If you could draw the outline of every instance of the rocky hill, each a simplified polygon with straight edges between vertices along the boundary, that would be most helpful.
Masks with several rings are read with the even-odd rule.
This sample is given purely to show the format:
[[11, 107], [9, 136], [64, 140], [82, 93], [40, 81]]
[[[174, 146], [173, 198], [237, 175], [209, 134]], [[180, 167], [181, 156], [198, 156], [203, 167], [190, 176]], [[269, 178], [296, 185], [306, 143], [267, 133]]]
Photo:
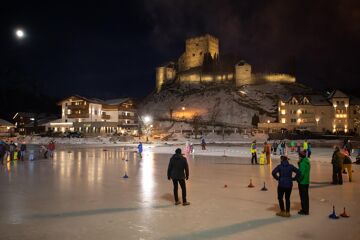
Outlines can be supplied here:
[[221, 85], [217, 84], [207, 85], [187, 85], [173, 84], [166, 86], [163, 90], [158, 93], [154, 93], [147, 97], [140, 106], [139, 111], [141, 115], [148, 114], [159, 120], [168, 120], [170, 119], [191, 121], [195, 116], [200, 116], [202, 121], [212, 124], [221, 124], [230, 126], [247, 127], [251, 126], [254, 115], [259, 116], [260, 120], [273, 119], [277, 117], [277, 106], [279, 97], [288, 97], [293, 94], [309, 93], [313, 90], [305, 86], [297, 83], [290, 84], [276, 83], [266, 83], [255, 85], [247, 85], [237, 88], [231, 85]]

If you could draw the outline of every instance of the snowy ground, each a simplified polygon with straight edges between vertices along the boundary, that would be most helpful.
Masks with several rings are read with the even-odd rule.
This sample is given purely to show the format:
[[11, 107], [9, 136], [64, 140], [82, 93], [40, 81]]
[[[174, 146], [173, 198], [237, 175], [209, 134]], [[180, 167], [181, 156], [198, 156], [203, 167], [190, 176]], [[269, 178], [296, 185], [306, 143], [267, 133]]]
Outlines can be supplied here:
[[[168, 239], [172, 240], [183, 239], [358, 239], [359, 234], [360, 214], [359, 199], [360, 195], [359, 176], [360, 166], [354, 164], [354, 182], [349, 183], [344, 175], [345, 183], [341, 186], [333, 186], [329, 184], [331, 177], [331, 167], [329, 160], [332, 152], [330, 148], [315, 148], [312, 163], [310, 197], [310, 216], [297, 216], [300, 203], [297, 187], [293, 188], [291, 218], [287, 219], [274, 216], [277, 210], [276, 183], [270, 175], [271, 170], [278, 162], [278, 158], [273, 156], [273, 163], [269, 166], [249, 165], [248, 148], [228, 147], [224, 158], [223, 146], [211, 146], [204, 152], [196, 147], [195, 156], [188, 156], [190, 168], [190, 179], [187, 183], [190, 206], [173, 206], [172, 185], [166, 178], [168, 159], [177, 146], [161, 146], [145, 145], [143, 159], [139, 159], [132, 146], [127, 147], [91, 147], [87, 146], [67, 148], [63, 145], [56, 152], [53, 160], [40, 160], [10, 165], [0, 170], [0, 239]], [[333, 204], [340, 214], [345, 206], [351, 217], [347, 219], [332, 220], [328, 219]], [[265, 181], [269, 191], [265, 192], [259, 191]], [[250, 177], [256, 187], [247, 189]], [[290, 154], [293, 164], [297, 161], [295, 154]], [[126, 169], [129, 176], [128, 180], [122, 178]]]

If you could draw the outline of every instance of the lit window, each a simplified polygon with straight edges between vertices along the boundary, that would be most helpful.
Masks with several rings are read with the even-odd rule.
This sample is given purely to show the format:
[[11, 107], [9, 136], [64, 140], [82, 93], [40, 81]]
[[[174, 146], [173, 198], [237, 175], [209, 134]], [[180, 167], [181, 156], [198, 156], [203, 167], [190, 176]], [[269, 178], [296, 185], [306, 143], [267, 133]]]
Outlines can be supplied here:
[[281, 114], [284, 115], [286, 114], [286, 110], [284, 108], [282, 111], [281, 109]]
[[286, 119], [284, 118], [282, 118], [281, 121], [282, 123], [286, 123]]

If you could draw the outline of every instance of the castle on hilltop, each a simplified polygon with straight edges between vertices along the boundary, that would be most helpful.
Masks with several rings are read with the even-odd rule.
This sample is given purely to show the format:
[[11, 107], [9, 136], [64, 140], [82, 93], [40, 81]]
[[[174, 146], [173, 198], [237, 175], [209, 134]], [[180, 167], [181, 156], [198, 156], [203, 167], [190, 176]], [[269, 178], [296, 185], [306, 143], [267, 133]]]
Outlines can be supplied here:
[[185, 51], [179, 58], [177, 62], [168, 62], [156, 68], [156, 88], [158, 93], [162, 89], [163, 85], [172, 82], [176, 82], [184, 84], [218, 83], [226, 83], [233, 84], [237, 87], [245, 85], [271, 82], [284, 83], [293, 83], [296, 81], [294, 76], [281, 73], [252, 73], [251, 66], [243, 60], [239, 61], [229, 61], [219, 58], [219, 41], [216, 37], [206, 34], [207, 35], [186, 39]]

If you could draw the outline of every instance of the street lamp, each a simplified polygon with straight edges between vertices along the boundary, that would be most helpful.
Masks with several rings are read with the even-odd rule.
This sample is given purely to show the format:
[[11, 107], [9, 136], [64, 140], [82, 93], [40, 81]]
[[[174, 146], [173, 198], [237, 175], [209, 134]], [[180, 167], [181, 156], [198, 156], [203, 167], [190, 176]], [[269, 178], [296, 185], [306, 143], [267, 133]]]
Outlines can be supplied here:
[[186, 109], [183, 105], [182, 109], [183, 115], [182, 117], [184, 118], [184, 112]]

